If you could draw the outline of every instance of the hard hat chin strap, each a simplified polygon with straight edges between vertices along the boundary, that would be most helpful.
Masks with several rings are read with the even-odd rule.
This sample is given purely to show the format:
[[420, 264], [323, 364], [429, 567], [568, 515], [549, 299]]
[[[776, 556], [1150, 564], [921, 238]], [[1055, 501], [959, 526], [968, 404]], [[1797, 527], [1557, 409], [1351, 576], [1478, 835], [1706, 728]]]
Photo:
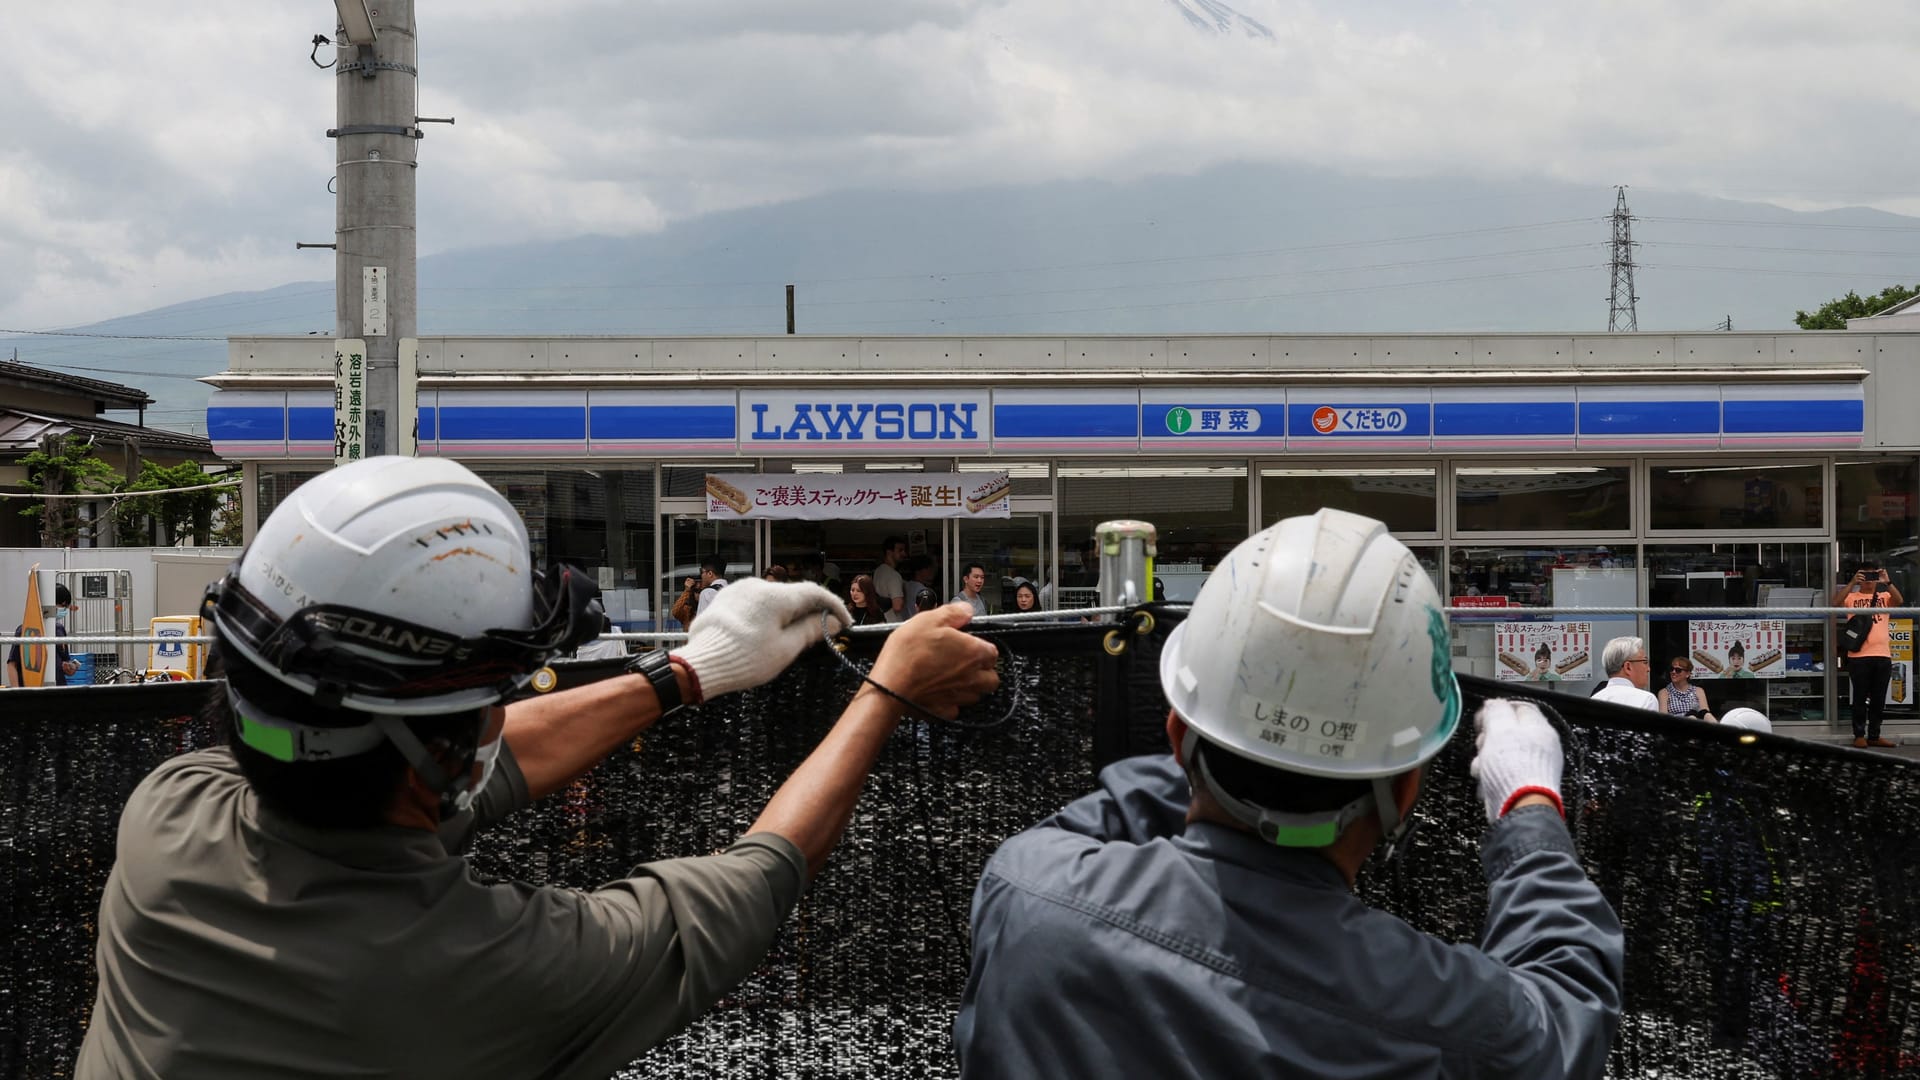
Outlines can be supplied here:
[[[482, 709], [476, 713], [474, 747], [466, 754], [465, 761], [449, 775], [401, 717], [389, 714], [373, 714], [374, 724], [401, 753], [411, 767], [441, 800], [441, 814], [445, 818], [468, 808], [486, 780], [486, 774], [477, 782], [470, 782], [471, 769], [481, 750], [479, 743], [488, 723], [488, 710]], [[491, 773], [493, 760], [490, 754], [485, 762], [487, 775]]]
[[1277, 811], [1237, 798], [1225, 790], [1212, 775], [1197, 732], [1189, 727], [1182, 742], [1182, 756], [1186, 763], [1190, 785], [1197, 791], [1203, 791], [1232, 818], [1254, 830], [1263, 840], [1284, 847], [1313, 848], [1330, 846], [1352, 824], [1372, 808], [1370, 804], [1378, 801], [1377, 792], [1362, 796], [1334, 811], [1300, 814]]

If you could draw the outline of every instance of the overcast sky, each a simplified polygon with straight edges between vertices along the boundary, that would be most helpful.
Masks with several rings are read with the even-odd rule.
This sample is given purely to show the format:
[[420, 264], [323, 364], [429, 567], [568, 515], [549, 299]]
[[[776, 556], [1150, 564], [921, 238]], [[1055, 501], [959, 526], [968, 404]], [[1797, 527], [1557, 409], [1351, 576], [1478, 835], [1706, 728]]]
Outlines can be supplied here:
[[[810, 0], [418, 0], [422, 115], [457, 117], [457, 127], [429, 126], [420, 151], [420, 253], [588, 233], [633, 234], [708, 211], [851, 188], [946, 188], [1193, 171], [1236, 160], [1297, 162], [1377, 176], [1446, 175], [1640, 185], [1811, 208], [1861, 204], [1920, 215], [1913, 58], [1920, 35], [1920, 3], [1775, 0], [1560, 2], [1556, 0], [1231, 0]], [[8, 67], [0, 92], [0, 329], [43, 329], [83, 323], [212, 294], [331, 277], [330, 252], [294, 253], [293, 241], [331, 241], [334, 77], [308, 63], [311, 37], [335, 28], [328, 0], [163, 4], [143, 0], [7, 4]]]

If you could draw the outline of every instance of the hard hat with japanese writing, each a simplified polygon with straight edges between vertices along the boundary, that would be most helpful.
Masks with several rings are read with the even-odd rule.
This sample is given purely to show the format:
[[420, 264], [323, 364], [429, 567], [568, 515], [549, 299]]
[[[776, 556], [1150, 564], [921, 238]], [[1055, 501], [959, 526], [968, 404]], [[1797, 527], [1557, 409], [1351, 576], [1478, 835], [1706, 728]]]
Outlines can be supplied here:
[[[1421, 766], [1442, 748], [1457, 728], [1463, 704], [1450, 662], [1450, 640], [1437, 589], [1416, 559], [1379, 521], [1329, 508], [1313, 515], [1285, 519], [1240, 543], [1209, 575], [1186, 618], [1169, 636], [1160, 658], [1160, 679], [1167, 698], [1194, 735], [1238, 755], [1280, 769], [1339, 779], [1377, 779], [1376, 796], [1385, 794], [1384, 779]], [[1296, 840], [1326, 832], [1318, 827], [1296, 832]]]
[[1724, 725], [1764, 733], [1771, 733], [1771, 725], [1768, 718], [1756, 710], [1749, 708], [1736, 708], [1727, 712], [1719, 721]]

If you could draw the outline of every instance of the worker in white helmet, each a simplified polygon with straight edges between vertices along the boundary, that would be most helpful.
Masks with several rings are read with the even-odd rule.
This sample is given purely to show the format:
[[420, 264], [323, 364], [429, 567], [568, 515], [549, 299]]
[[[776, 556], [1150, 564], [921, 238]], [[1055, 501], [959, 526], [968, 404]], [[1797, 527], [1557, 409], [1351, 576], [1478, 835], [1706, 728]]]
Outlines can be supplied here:
[[1474, 772], [1491, 826], [1480, 851], [1490, 890], [1485, 934], [1479, 946], [1446, 944], [1362, 903], [1351, 890], [1363, 860], [1407, 831], [1426, 765], [1459, 726], [1461, 703], [1437, 591], [1413, 555], [1376, 520], [1331, 510], [1283, 521], [1240, 544], [1212, 573], [1160, 656], [1172, 753], [1124, 760], [1103, 771], [1099, 790], [1006, 842], [988, 863], [973, 901], [973, 966], [954, 1031], [963, 1076], [1599, 1077], [1620, 1013], [1623, 940], [1617, 917], [1581, 869], [1560, 812], [1561, 748], [1553, 727], [1533, 704], [1497, 699], [1481, 709]]
[[[901, 717], [893, 699], [865, 688], [743, 835], [719, 853], [653, 862], [593, 891], [478, 880], [458, 854], [474, 830], [568, 783], [676, 708], [767, 682], [849, 613], [819, 585], [738, 581], [705, 608], [682, 649], [637, 656], [626, 676], [503, 706], [550, 658], [594, 637], [603, 625], [592, 582], [564, 568], [546, 574], [530, 564], [527, 530], [507, 500], [453, 461], [381, 457], [339, 467], [297, 488], [274, 512], [205, 605], [227, 680], [217, 711], [230, 745], [174, 757], [144, 779], [126, 805], [98, 922], [98, 990], [76, 1077], [607, 1077], [699, 1015], [761, 963], [777, 929], [841, 835], [869, 770]], [[968, 613], [952, 605], [908, 622], [890, 636], [871, 677], [934, 712], [949, 716], [996, 685], [994, 647], [960, 631]]]

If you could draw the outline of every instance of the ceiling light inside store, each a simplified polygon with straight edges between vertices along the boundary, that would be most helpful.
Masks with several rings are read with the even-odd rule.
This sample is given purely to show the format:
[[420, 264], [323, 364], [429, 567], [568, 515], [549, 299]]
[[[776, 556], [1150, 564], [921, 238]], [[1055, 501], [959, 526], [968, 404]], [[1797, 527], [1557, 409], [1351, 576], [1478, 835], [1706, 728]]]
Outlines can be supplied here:
[[1144, 479], [1188, 477], [1243, 478], [1246, 474], [1245, 468], [1237, 466], [1178, 466], [1082, 467], [1062, 466], [1060, 473], [1061, 478], [1125, 478]]
[[1591, 474], [1605, 471], [1605, 467], [1565, 465], [1567, 466], [1464, 467], [1457, 470], [1458, 476], [1537, 476], [1582, 473]]

